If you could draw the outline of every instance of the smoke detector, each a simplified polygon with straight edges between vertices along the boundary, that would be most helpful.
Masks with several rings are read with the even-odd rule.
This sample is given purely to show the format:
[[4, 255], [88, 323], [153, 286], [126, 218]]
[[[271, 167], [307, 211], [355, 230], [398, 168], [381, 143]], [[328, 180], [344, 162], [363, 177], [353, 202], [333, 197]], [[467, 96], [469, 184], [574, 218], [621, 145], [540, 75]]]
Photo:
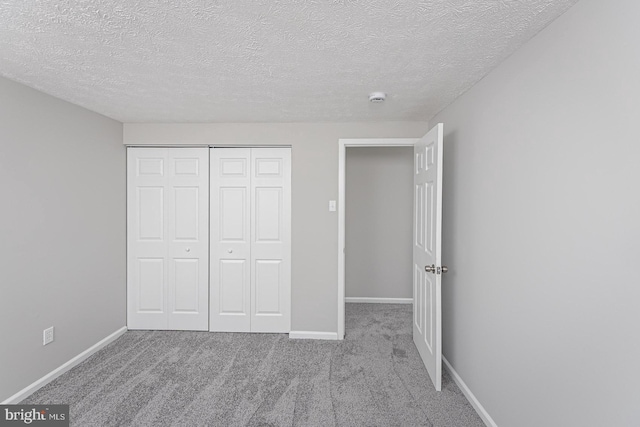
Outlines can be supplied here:
[[383, 92], [373, 92], [369, 94], [369, 101], [373, 103], [380, 103], [384, 102], [386, 98], [386, 94]]

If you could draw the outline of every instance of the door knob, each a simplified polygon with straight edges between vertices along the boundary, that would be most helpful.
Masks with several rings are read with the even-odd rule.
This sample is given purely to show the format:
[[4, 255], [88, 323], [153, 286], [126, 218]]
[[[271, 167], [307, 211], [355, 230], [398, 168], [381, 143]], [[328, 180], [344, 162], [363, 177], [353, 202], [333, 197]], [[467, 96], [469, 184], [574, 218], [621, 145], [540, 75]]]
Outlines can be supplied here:
[[186, 252], [190, 252], [191, 249], [190, 248], [186, 248], [185, 250]]
[[232, 253], [234, 251], [232, 249], [228, 249], [228, 253]]
[[427, 273], [442, 274], [446, 273], [448, 272], [448, 268], [447, 266], [437, 267], [433, 264], [429, 266], [425, 266], [425, 270]]

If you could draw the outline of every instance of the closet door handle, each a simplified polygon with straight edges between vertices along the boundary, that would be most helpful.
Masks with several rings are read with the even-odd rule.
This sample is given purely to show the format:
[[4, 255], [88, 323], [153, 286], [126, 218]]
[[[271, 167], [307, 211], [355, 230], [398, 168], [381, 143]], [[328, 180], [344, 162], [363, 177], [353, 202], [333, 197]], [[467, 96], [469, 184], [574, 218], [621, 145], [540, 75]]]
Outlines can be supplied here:
[[186, 252], [190, 252], [191, 249], [190, 248], [186, 248], [185, 250]]
[[232, 254], [231, 253], [234, 251], [232, 249], [228, 249], [228, 253]]

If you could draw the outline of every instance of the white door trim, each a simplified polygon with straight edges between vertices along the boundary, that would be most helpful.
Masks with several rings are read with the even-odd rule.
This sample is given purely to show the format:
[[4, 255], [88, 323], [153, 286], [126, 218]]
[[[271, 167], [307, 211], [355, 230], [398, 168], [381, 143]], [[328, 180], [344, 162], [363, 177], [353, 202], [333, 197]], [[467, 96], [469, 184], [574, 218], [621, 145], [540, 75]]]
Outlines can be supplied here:
[[339, 139], [338, 202], [338, 296], [337, 300], [338, 308], [337, 330], [339, 340], [344, 339], [345, 331], [345, 251], [346, 237], [345, 232], [346, 174], [346, 147], [384, 147], [413, 146], [421, 138], [368, 138], [366, 139]]

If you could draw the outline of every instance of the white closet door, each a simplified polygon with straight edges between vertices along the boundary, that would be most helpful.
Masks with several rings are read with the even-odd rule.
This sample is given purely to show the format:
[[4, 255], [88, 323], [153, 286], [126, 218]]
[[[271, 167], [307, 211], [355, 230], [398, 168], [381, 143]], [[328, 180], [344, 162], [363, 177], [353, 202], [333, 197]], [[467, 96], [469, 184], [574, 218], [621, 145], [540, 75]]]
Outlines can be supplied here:
[[208, 149], [186, 148], [128, 148], [128, 282], [127, 286], [128, 308], [128, 328], [133, 329], [208, 330], [208, 325], [208, 165]]
[[251, 330], [250, 299], [250, 241], [251, 235], [250, 231], [251, 149], [229, 148], [216, 148], [211, 150], [211, 261], [210, 330], [221, 332], [247, 332]]
[[165, 149], [141, 149], [129, 148], [127, 163], [128, 172], [127, 177], [128, 190], [127, 195], [127, 222], [128, 258], [127, 291], [128, 313], [127, 323], [129, 329], [166, 329], [168, 325], [167, 306], [167, 265], [166, 254], [167, 240], [165, 222], [166, 191], [168, 186], [167, 161], [167, 153]]
[[253, 148], [251, 152], [251, 332], [273, 332], [286, 333], [290, 331], [291, 260], [291, 150], [287, 148]]

